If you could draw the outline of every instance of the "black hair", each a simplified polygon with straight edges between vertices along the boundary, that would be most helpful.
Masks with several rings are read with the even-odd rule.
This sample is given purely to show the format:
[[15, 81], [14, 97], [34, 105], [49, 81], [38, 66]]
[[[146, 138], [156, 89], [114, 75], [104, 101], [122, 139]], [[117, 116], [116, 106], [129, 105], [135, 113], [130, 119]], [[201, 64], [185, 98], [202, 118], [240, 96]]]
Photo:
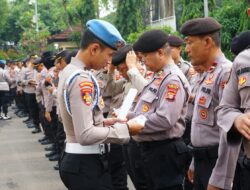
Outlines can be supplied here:
[[5, 64], [1, 63], [0, 64], [0, 68], [4, 69], [5, 68]]
[[207, 36], [211, 37], [217, 47], [221, 47], [221, 42], [220, 31], [216, 31], [216, 32], [209, 34], [202, 35], [201, 38], [202, 38], [206, 36]]
[[103, 48], [105, 47], [104, 43], [99, 40], [88, 28], [83, 34], [81, 40], [80, 48], [84, 50], [85, 49], [91, 44], [94, 43], [98, 43], [102, 49]]

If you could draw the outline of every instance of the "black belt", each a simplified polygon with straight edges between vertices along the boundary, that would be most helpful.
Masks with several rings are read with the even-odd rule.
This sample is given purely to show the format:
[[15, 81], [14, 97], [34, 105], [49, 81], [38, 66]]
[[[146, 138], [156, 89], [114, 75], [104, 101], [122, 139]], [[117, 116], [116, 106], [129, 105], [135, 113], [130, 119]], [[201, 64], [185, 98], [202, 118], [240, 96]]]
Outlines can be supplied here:
[[219, 145], [214, 145], [216, 146], [204, 147], [193, 147], [192, 145], [192, 150], [194, 158], [198, 160], [213, 159], [217, 158], [218, 156], [218, 149]]
[[147, 148], [152, 148], [157, 146], [158, 148], [158, 146], [171, 143], [181, 139], [182, 138], [171, 138], [173, 139], [168, 139], [157, 141], [151, 141], [139, 142], [139, 145], [144, 147]]

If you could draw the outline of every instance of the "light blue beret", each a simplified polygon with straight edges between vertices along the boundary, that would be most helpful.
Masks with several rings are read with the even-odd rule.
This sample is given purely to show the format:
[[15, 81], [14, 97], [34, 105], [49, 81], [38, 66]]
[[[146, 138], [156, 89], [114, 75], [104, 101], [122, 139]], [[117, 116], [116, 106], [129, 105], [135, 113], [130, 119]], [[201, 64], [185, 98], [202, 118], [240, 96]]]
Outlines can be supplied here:
[[0, 64], [6, 64], [6, 60], [0, 60]]
[[93, 20], [89, 20], [86, 24], [87, 28], [102, 42], [109, 47], [113, 49], [116, 49], [123, 44], [125, 44], [125, 40], [122, 37], [118, 30], [113, 25], [108, 22], [101, 20], [95, 19], [91, 19]]

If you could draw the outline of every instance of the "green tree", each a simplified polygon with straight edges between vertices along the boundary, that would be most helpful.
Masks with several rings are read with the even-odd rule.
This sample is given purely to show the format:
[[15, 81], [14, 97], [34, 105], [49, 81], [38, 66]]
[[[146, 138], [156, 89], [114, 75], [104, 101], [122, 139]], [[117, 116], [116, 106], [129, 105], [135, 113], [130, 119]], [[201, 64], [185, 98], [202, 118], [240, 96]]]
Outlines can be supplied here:
[[0, 6], [1, 4], [0, 9], [0, 26], [4, 26], [7, 20], [8, 10], [8, 5], [6, 0], [0, 0]]
[[136, 1], [138, 0], [119, 0], [118, 2], [116, 14], [116, 18], [115, 25], [116, 25], [118, 29], [124, 37], [125, 38], [127, 38], [129, 34], [135, 32], [140, 31], [143, 27], [142, 8], [145, 7], [148, 1], [144, 0]]

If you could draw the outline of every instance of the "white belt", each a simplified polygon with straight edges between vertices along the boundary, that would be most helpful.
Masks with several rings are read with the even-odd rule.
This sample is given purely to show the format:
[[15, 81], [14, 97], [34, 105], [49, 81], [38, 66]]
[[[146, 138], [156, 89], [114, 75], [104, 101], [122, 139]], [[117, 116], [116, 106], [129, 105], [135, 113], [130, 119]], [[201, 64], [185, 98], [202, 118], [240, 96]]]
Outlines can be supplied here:
[[89, 145], [85, 146], [81, 145], [78, 143], [66, 143], [65, 153], [66, 151], [66, 153], [77, 154], [104, 154], [105, 152], [105, 145], [103, 144], [93, 145]]

